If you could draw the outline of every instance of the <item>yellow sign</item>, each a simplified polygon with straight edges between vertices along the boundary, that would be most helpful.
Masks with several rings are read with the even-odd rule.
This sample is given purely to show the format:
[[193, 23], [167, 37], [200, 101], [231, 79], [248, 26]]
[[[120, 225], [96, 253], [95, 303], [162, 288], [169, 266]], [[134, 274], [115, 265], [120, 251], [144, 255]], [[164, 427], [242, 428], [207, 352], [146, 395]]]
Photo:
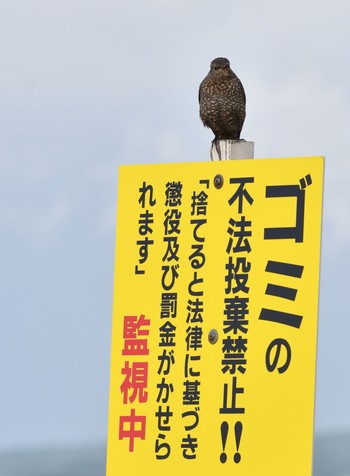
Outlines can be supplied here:
[[120, 167], [119, 181], [113, 323], [110, 382], [107, 476], [234, 474], [268, 476], [311, 476], [312, 454], [319, 273], [323, 177], [323, 157], [301, 158], [127, 166]]

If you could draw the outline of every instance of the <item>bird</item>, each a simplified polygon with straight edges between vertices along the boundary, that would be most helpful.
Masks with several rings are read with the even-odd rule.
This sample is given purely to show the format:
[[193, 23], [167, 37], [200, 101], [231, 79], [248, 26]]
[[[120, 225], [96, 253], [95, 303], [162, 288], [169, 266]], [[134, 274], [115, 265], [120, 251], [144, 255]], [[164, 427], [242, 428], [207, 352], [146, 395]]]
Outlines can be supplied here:
[[213, 145], [218, 140], [239, 140], [246, 114], [246, 98], [244, 89], [240, 80], [231, 69], [229, 60], [227, 58], [219, 57], [212, 60], [210, 67], [210, 71], [200, 84], [198, 97], [200, 109], [200, 117], [204, 125], [212, 130], [214, 134]]

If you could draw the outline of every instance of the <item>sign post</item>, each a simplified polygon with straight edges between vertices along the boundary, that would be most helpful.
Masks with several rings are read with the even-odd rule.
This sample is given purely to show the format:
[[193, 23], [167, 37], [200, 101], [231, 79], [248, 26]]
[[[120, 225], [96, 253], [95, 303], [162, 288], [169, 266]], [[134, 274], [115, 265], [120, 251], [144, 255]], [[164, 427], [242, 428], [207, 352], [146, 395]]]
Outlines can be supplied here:
[[119, 178], [108, 436], [107, 475], [139, 476], [144, 468], [153, 476], [216, 474], [310, 476], [312, 471], [312, 453], [321, 225], [323, 181], [323, 157], [272, 159], [128, 166], [120, 167]]

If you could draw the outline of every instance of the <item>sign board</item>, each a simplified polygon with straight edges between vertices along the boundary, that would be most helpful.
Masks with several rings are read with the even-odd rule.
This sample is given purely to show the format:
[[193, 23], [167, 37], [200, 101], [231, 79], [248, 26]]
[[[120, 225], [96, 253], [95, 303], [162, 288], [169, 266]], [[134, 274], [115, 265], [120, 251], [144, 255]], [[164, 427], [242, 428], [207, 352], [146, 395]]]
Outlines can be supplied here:
[[114, 300], [110, 381], [107, 476], [140, 476], [144, 468], [153, 476], [217, 474], [311, 476], [312, 455], [318, 300], [323, 176], [323, 157], [246, 160], [241, 161], [122, 166], [119, 171]]

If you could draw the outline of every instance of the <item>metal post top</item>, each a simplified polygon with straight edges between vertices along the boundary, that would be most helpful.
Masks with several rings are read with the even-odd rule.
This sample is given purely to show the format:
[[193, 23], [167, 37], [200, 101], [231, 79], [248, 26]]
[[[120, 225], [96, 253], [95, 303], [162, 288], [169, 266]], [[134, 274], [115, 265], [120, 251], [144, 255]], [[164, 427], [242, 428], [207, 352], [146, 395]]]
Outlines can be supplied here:
[[212, 142], [211, 149], [210, 153], [212, 161], [229, 160], [237, 160], [254, 159], [254, 147], [255, 143], [251, 141], [239, 140], [217, 140]]

